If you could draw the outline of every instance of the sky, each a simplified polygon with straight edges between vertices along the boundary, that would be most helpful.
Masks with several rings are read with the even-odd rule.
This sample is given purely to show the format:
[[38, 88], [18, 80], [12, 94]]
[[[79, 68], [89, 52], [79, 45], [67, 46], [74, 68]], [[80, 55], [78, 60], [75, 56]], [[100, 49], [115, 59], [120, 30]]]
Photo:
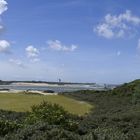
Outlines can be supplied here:
[[116, 0], [105, 0], [107, 1], [99, 0], [0, 0], [0, 80], [33, 80], [52, 81], [56, 81], [60, 78], [65, 82], [89, 82], [117, 84], [131, 81], [140, 78], [140, 12], [139, 8], [140, 2], [139, 0]]

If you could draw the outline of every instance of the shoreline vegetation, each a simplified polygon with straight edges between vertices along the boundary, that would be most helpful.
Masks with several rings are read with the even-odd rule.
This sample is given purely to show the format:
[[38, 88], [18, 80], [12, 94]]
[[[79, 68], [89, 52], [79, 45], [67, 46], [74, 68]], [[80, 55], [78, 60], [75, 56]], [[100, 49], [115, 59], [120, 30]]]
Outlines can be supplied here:
[[4, 85], [15, 84], [42, 84], [55, 85], [79, 85], [77, 84], [86, 85], [86, 84], [89, 85], [96, 85], [96, 83], [84, 83], [70, 82], [54, 82], [40, 81], [6, 81], [0, 80], [0, 85]]

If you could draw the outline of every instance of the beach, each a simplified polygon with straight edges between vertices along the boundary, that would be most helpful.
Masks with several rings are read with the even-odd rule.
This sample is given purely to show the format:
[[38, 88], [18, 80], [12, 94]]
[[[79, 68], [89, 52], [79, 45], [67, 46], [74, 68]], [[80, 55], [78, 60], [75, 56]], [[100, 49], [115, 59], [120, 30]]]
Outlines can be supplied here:
[[46, 92], [35, 90], [10, 90], [6, 89], [8, 90], [0, 90], [0, 93], [9, 93], [9, 94], [13, 93], [17, 93], [30, 94], [34, 94], [47, 95], [58, 95], [58, 93], [53, 92], [55, 93]]

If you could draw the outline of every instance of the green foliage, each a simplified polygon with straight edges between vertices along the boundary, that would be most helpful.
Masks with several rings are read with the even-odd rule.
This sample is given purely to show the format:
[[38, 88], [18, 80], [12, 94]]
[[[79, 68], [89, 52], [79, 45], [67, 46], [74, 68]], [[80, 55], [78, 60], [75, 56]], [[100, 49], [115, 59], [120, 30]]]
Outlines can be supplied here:
[[16, 112], [10, 111], [0, 110], [0, 120], [6, 120], [11, 121], [22, 122], [26, 116], [27, 114], [28, 113]]
[[[64, 95], [83, 101], [89, 102], [94, 105], [95, 105], [95, 109], [91, 111], [91, 113], [83, 117], [80, 117], [70, 114], [61, 107], [55, 104], [51, 104], [47, 102], [44, 102], [39, 105], [33, 106], [31, 112], [25, 113], [21, 113], [0, 111], [0, 140], [139, 140], [140, 138], [140, 81], [138, 80], [118, 87], [111, 91], [79, 91], [72, 93], [63, 93]], [[16, 121], [13, 120], [16, 119]]]
[[118, 87], [111, 91], [97, 91], [99, 92], [91, 91], [79, 91], [75, 93], [69, 93], [64, 95], [80, 100], [82, 100], [87, 101], [95, 105], [95, 109], [80, 123], [79, 132], [80, 134], [84, 134], [84, 135], [89, 132], [94, 132], [94, 135], [97, 136], [97, 139], [102, 140], [102, 139], [113, 140], [123, 139], [132, 140], [139, 140], [140, 138], [140, 101], [140, 81], [137, 80], [135, 83], [135, 81], [127, 84], [121, 85], [123, 86]]
[[13, 122], [6, 120], [8, 121], [0, 120], [0, 136], [3, 136], [18, 129], [19, 128], [23, 127], [22, 126], [22, 125], [17, 123], [13, 121]]
[[59, 125], [60, 123], [63, 124], [64, 124], [66, 120], [68, 117], [68, 113], [60, 106], [56, 104], [51, 104], [47, 102], [43, 102], [39, 105], [34, 105], [32, 108], [31, 112], [27, 118], [26, 120], [28, 124], [29, 122], [29, 124], [36, 123], [38, 121], [44, 121], [50, 123], [48, 124], [52, 124]]
[[48, 125], [47, 123], [43, 123], [39, 122], [41, 123], [37, 123], [26, 127], [26, 128], [18, 130], [17, 132], [11, 135], [12, 134], [7, 135], [4, 140], [80, 140], [80, 136], [79, 135], [74, 133], [70, 131], [68, 131], [58, 127], [59, 126]]
[[39, 122], [45, 122], [49, 124], [50, 125], [60, 125], [60, 126], [70, 130], [76, 130], [78, 126], [79, 122], [77, 121], [78, 119], [74, 117], [75, 116], [68, 113], [68, 112], [63, 109], [64, 108], [56, 104], [51, 104], [47, 102], [43, 102], [39, 105], [36, 105], [32, 107], [32, 110], [29, 114], [25, 121], [26, 124], [33, 124]]

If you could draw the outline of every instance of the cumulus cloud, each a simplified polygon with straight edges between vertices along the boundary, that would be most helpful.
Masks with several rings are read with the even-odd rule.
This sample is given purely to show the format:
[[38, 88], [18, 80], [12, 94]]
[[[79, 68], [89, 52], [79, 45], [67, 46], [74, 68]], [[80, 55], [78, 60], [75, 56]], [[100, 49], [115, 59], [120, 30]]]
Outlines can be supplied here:
[[[6, 10], [7, 12], [8, 7], [7, 6], [8, 3], [4, 0], [0, 0], [0, 15], [2, 15]], [[0, 25], [0, 30], [3, 30], [4, 29], [3, 25]]]
[[9, 62], [12, 64], [16, 65], [16, 66], [24, 68], [24, 65], [21, 60], [17, 59], [9, 59]]
[[32, 57], [38, 57], [39, 53], [39, 50], [33, 46], [31, 45], [27, 47], [26, 50], [27, 56], [31, 58]]
[[77, 50], [77, 46], [75, 45], [67, 46], [62, 44], [61, 41], [57, 40], [53, 41], [54, 40], [51, 40], [47, 42], [49, 48], [53, 49], [51, 50], [60, 51], [69, 51], [70, 52], [75, 51], [76, 48]]
[[6, 10], [7, 12], [8, 7], [7, 6], [8, 3], [4, 0], [0, 0], [0, 15], [2, 15]]
[[37, 58], [39, 57], [39, 50], [33, 46], [31, 45], [30, 45], [25, 49], [26, 51], [28, 59], [29, 57], [31, 61], [33, 62], [37, 62], [41, 59]]
[[140, 25], [140, 17], [133, 15], [131, 11], [130, 10], [126, 10], [126, 12], [118, 15], [115, 15], [107, 14], [104, 18], [103, 22], [102, 22], [99, 24], [94, 28], [94, 33], [95, 31], [98, 35], [109, 39], [114, 38], [120, 38], [124, 37], [129, 34], [129, 35], [133, 33], [134, 32], [134, 28], [139, 25]]
[[0, 53], [9, 53], [10, 51], [10, 43], [8, 41], [4, 40], [0, 40]]

